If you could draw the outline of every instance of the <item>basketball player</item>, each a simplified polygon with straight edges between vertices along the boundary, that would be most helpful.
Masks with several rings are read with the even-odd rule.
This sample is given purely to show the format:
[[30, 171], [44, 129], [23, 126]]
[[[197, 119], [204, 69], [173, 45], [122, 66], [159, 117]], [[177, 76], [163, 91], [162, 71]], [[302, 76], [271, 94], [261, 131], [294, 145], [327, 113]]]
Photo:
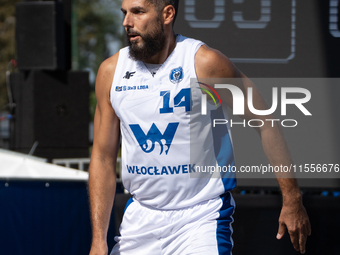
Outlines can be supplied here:
[[[124, 187], [134, 196], [127, 204], [120, 230], [121, 236], [115, 238], [117, 243], [110, 254], [145, 254], [149, 255], [166, 254], [205, 254], [230, 254], [233, 246], [231, 225], [235, 204], [230, 192], [236, 185], [235, 177], [221, 178], [190, 178], [190, 174], [194, 172], [189, 148], [197, 148], [196, 160], [213, 164], [234, 165], [234, 157], [228, 129], [222, 134], [212, 138], [214, 142], [209, 142], [212, 135], [211, 123], [205, 119], [196, 123], [192, 112], [201, 92], [190, 90], [190, 78], [245, 78], [245, 82], [239, 85], [243, 91], [249, 86], [253, 87], [255, 102], [261, 108], [266, 109], [263, 100], [254, 86], [224, 55], [199, 41], [174, 34], [173, 27], [177, 12], [178, 0], [123, 0], [121, 9], [125, 17], [123, 23], [127, 34], [129, 46], [103, 62], [98, 71], [96, 86], [97, 106], [95, 116], [94, 142], [90, 168], [89, 187], [93, 232], [93, 239], [90, 255], [108, 255], [108, 249], [106, 241], [109, 221], [116, 189], [116, 177], [115, 168], [117, 154], [122, 134], [122, 176]], [[279, 220], [278, 239], [282, 238], [287, 228], [294, 248], [304, 254], [306, 238], [311, 232], [309, 220], [302, 202], [296, 180], [292, 178], [277, 178], [284, 198]], [[265, 125], [259, 129], [264, 151], [272, 165], [290, 165], [291, 161], [288, 150], [278, 128]], [[201, 133], [191, 134], [190, 125], [194, 125]], [[231, 94], [226, 92], [222, 97], [230, 104]], [[190, 135], [197, 136], [197, 140], [190, 142]], [[254, 117], [247, 109], [246, 118]]]

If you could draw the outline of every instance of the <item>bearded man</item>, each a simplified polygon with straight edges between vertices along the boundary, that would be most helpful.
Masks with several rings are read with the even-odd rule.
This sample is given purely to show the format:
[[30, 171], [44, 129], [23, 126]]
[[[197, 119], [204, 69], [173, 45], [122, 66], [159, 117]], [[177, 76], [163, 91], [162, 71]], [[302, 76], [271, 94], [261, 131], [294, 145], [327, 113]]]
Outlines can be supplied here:
[[[103, 62], [98, 71], [96, 86], [97, 106], [95, 116], [94, 141], [90, 167], [89, 190], [92, 217], [93, 237], [90, 255], [108, 255], [108, 249], [106, 241], [108, 226], [116, 189], [116, 158], [122, 135], [122, 178], [124, 186], [133, 196], [127, 204], [120, 229], [121, 236], [114, 238], [117, 242], [110, 254], [156, 254], [205, 254], [230, 254], [233, 246], [231, 225], [235, 204], [230, 192], [236, 185], [235, 176], [216, 178], [191, 178], [190, 174], [194, 172], [190, 150], [193, 144], [201, 153], [196, 154], [197, 160], [208, 161], [213, 164], [234, 165], [234, 158], [231, 140], [228, 130], [220, 135], [214, 135], [214, 141], [201, 143], [190, 140], [190, 136], [197, 137], [189, 127], [194, 124], [211, 135], [212, 130], [210, 121], [199, 123], [189, 117], [202, 93], [190, 89], [190, 78], [243, 78], [244, 82], [238, 85], [243, 92], [250, 86], [253, 90], [254, 98], [260, 108], [266, 109], [264, 101], [250, 80], [231, 63], [229, 59], [218, 51], [207, 46], [203, 42], [175, 34], [173, 29], [178, 7], [178, 0], [123, 0], [121, 9], [125, 17], [123, 23], [128, 39], [129, 46], [122, 49], [116, 54]], [[297, 182], [294, 178], [278, 178], [283, 197], [283, 204], [279, 221], [278, 240], [282, 237], [287, 227], [295, 249], [304, 254], [306, 239], [311, 230], [307, 214], [303, 206]], [[272, 166], [292, 164], [282, 133], [277, 126], [264, 125], [259, 130], [264, 150]], [[228, 105], [232, 104], [232, 94], [227, 92], [222, 97]], [[245, 118], [255, 118], [250, 111], [246, 110]]]

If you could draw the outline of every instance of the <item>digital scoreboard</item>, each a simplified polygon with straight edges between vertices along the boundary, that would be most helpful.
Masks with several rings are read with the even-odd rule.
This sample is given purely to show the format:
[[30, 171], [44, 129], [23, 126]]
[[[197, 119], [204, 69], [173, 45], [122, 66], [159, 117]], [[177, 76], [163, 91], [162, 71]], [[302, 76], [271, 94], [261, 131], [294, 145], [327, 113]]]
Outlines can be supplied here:
[[225, 0], [181, 0], [180, 9], [175, 25], [175, 32], [190, 37], [201, 40], [211, 47], [217, 49], [230, 58], [240, 70], [250, 77], [340, 77], [340, 49], [339, 0]]

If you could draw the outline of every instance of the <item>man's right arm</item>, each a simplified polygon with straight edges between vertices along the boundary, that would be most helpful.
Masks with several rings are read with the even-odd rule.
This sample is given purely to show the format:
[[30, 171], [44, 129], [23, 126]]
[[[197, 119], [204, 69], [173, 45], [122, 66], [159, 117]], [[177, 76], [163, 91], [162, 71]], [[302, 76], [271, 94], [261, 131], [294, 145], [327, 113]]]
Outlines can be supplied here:
[[108, 255], [107, 238], [107, 234], [116, 188], [116, 159], [119, 146], [120, 136], [120, 122], [111, 105], [110, 100], [110, 91], [116, 65], [118, 58], [118, 53], [113, 56], [102, 63], [97, 74], [96, 87], [96, 92], [97, 104], [94, 121], [94, 136], [93, 147], [89, 172], [89, 190], [92, 230], [92, 243], [90, 255]]

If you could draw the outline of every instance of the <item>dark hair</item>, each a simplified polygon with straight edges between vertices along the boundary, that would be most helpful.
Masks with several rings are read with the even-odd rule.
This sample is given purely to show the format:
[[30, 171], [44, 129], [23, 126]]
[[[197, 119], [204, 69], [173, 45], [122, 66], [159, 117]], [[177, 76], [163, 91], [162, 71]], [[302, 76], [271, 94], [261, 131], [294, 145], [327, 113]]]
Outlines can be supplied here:
[[145, 0], [148, 2], [154, 5], [155, 5], [156, 8], [158, 12], [161, 12], [165, 6], [170, 5], [172, 5], [175, 9], [175, 14], [173, 22], [173, 25], [175, 21], [177, 16], [178, 10], [179, 0]]

